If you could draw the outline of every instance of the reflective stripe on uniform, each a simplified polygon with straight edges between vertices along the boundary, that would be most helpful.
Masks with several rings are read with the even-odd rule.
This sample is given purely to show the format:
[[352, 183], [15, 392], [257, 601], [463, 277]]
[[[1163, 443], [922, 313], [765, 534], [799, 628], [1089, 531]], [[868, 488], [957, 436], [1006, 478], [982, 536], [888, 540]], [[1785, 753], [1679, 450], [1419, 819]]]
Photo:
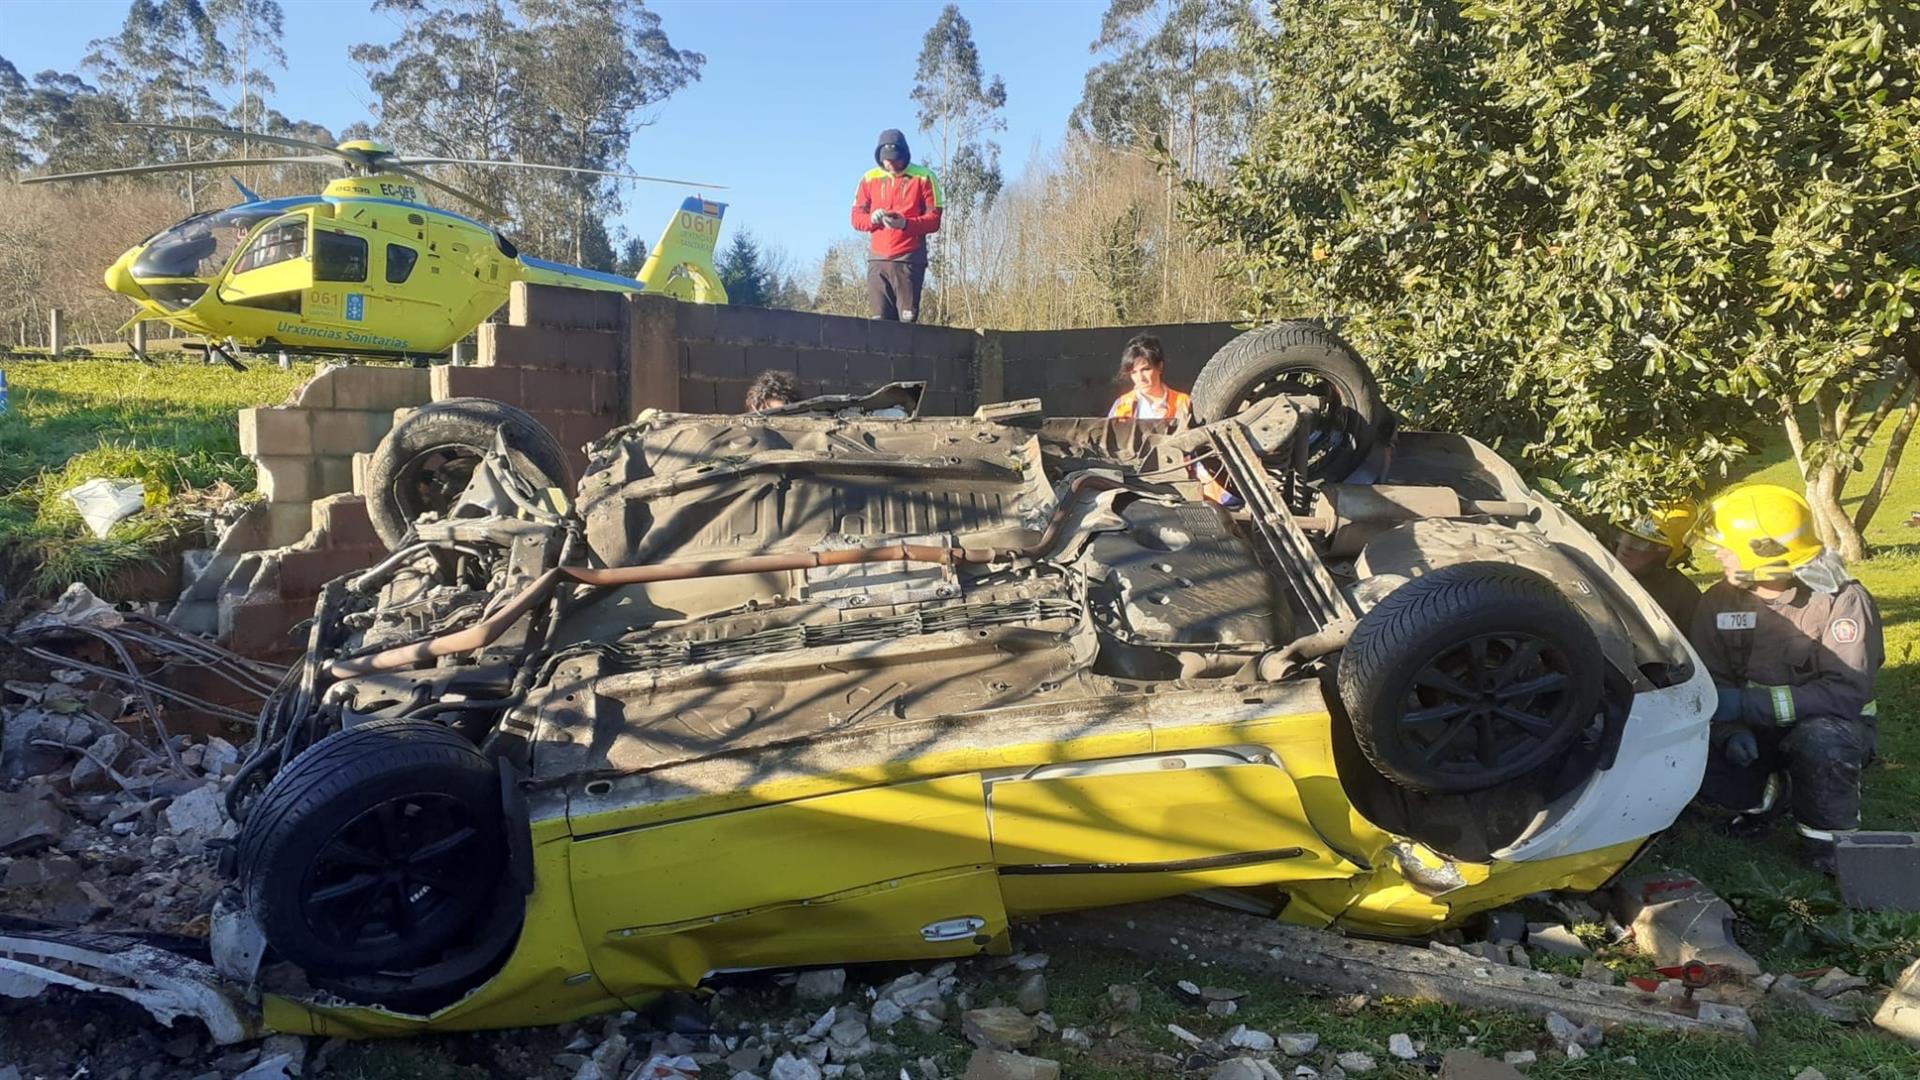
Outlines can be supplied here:
[[1786, 686], [1772, 686], [1767, 688], [1771, 697], [1776, 725], [1783, 726], [1792, 726], [1796, 718], [1791, 688]]

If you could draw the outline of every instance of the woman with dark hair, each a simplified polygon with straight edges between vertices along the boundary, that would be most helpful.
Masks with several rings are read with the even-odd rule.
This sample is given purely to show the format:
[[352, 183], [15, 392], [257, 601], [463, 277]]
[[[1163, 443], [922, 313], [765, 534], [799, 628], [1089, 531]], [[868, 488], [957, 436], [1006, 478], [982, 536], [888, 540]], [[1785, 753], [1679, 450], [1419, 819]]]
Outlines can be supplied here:
[[1139, 334], [1130, 340], [1123, 351], [1119, 372], [1120, 381], [1131, 381], [1132, 389], [1121, 395], [1113, 404], [1108, 414], [1111, 418], [1152, 419], [1168, 419], [1184, 417], [1190, 409], [1190, 395], [1166, 385], [1164, 377], [1164, 356], [1161, 343], [1155, 335]]

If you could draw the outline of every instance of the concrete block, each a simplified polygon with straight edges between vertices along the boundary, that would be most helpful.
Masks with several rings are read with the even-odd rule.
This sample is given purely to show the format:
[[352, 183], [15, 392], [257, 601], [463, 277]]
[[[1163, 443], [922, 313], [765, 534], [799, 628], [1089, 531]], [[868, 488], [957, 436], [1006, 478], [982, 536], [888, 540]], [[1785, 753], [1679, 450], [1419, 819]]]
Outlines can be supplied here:
[[424, 403], [431, 399], [429, 368], [356, 366], [335, 368], [321, 377], [332, 384], [333, 408], [390, 412], [396, 408]]
[[1920, 833], [1862, 832], [1841, 835], [1835, 846], [1835, 870], [1842, 897], [1851, 908], [1920, 911]]
[[683, 340], [712, 340], [717, 336], [719, 313], [721, 309], [718, 305], [683, 303], [663, 297], [637, 297], [629, 299], [629, 311], [631, 316], [642, 304], [656, 305], [664, 301], [670, 306], [668, 312], [674, 335]]
[[628, 299], [626, 341], [625, 382], [628, 398], [625, 415], [633, 416], [646, 407], [674, 411], [680, 408], [679, 389], [682, 378], [683, 347], [676, 328], [684, 310], [711, 308], [707, 305], [683, 304], [668, 297], [636, 295]]
[[290, 456], [310, 454], [313, 450], [312, 426], [313, 410], [298, 408], [260, 407], [239, 410], [239, 439], [241, 452], [249, 456]]
[[1762, 972], [1759, 963], [1733, 940], [1732, 929], [1736, 914], [1728, 903], [1691, 878], [1658, 878], [1627, 883], [1622, 893], [1626, 902], [1623, 920], [1631, 926], [1637, 947], [1661, 965], [1678, 965], [1697, 960], [1705, 964], [1722, 967], [1741, 975], [1756, 976]]
[[312, 432], [313, 454], [347, 457], [356, 452], [373, 450], [393, 424], [393, 414], [389, 411], [371, 411], [337, 409], [314, 413]]
[[585, 329], [570, 329], [565, 332], [564, 366], [572, 369], [615, 372], [621, 369], [625, 362], [625, 337], [623, 333]]
[[274, 548], [296, 543], [307, 535], [311, 522], [311, 503], [307, 501], [287, 501], [267, 503], [267, 523], [263, 548]]
[[715, 342], [691, 342], [686, 345], [684, 362], [686, 374], [714, 379], [746, 377], [757, 372], [750, 372], [748, 366], [747, 347], [738, 344]]
[[[746, 346], [744, 376], [750, 379], [767, 370], [776, 370], [798, 373], [799, 351], [791, 346], [762, 344]], [[809, 376], [801, 375], [802, 382]]]
[[968, 393], [973, 389], [973, 364], [970, 358], [958, 358], [948, 357], [932, 360], [933, 382], [940, 387], [957, 392]]
[[974, 334], [970, 331], [946, 327], [914, 324], [912, 336], [912, 350], [914, 355], [931, 359], [971, 359], [974, 343]]
[[612, 372], [596, 372], [591, 374], [592, 400], [591, 411], [598, 415], [618, 417], [622, 419], [626, 417], [627, 395], [620, 376]]
[[355, 494], [364, 495], [367, 491], [367, 469], [372, 456], [370, 452], [355, 453], [351, 458], [352, 490]]
[[817, 316], [820, 327], [820, 343], [822, 347], [853, 352], [866, 352], [869, 346], [868, 319], [844, 316], [824, 316]]
[[522, 369], [517, 367], [463, 367], [437, 366], [431, 369], [431, 397], [435, 402], [457, 397], [481, 397], [509, 403], [518, 403], [521, 399]]
[[[717, 380], [712, 383], [714, 401], [710, 411], [719, 414], [737, 414], [745, 410], [745, 397], [750, 384], [749, 380], [739, 379], [737, 380]], [[807, 394], [803, 385], [800, 391], [803, 397]]]
[[326, 455], [313, 458], [313, 498], [317, 499], [329, 495], [347, 493], [353, 491], [353, 455]]
[[700, 378], [682, 380], [680, 391], [680, 411], [698, 414], [707, 414], [716, 412], [716, 383], [712, 380]]
[[295, 404], [303, 408], [323, 409], [335, 407], [334, 383], [331, 377], [334, 367], [328, 367], [320, 370], [300, 388], [295, 399]]
[[362, 546], [354, 547], [339, 547], [329, 546], [307, 551], [289, 551], [282, 556], [280, 570], [280, 595], [286, 599], [317, 596], [322, 586], [335, 578], [370, 567], [386, 554], [383, 548]]
[[271, 455], [256, 458], [257, 488], [270, 501], [281, 503], [309, 502], [316, 497], [313, 458], [309, 456], [289, 456]]
[[312, 525], [326, 534], [329, 543], [347, 547], [379, 545], [380, 541], [370, 522], [364, 497], [344, 494], [330, 496], [317, 501], [312, 507]]
[[508, 303], [508, 321], [515, 326], [551, 326], [616, 331], [623, 330], [627, 294], [613, 291], [583, 289], [561, 286], [516, 282], [511, 286]]
[[522, 384], [522, 406], [531, 411], [543, 413], [557, 411], [587, 413], [592, 411], [594, 399], [594, 373], [554, 369], [526, 372]]
[[914, 325], [884, 320], [867, 320], [868, 351], [906, 356], [913, 355], [913, 341]]
[[817, 349], [807, 349], [794, 352], [795, 370], [801, 379], [818, 381], [824, 385], [845, 388], [849, 380], [848, 355], [842, 352]]
[[478, 339], [479, 366], [558, 367], [564, 362], [567, 332], [558, 328], [535, 326], [517, 326], [486, 323], [479, 326]]
[[883, 385], [894, 380], [895, 363], [893, 357], [883, 354], [857, 352], [846, 355], [846, 379], [854, 392]]
[[312, 616], [314, 605], [312, 598], [272, 598], [232, 604], [222, 612], [221, 623], [229, 648], [244, 655], [255, 657], [282, 656], [299, 650], [299, 645], [288, 634], [294, 625]]

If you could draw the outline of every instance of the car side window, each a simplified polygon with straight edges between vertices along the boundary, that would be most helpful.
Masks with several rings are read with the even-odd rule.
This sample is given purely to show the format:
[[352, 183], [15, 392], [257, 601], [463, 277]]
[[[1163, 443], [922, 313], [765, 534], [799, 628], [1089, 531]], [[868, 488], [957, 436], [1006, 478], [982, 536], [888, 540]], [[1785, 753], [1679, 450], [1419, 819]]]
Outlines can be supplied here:
[[418, 252], [412, 248], [396, 244], [388, 244], [386, 248], [386, 282], [396, 284], [403, 283], [408, 280], [418, 258]]
[[303, 257], [306, 253], [307, 221], [302, 215], [271, 226], [257, 236], [237, 261], [234, 273], [240, 273]]
[[369, 248], [365, 239], [354, 235], [316, 229], [315, 236], [314, 276], [316, 281], [346, 282], [365, 282], [367, 278]]

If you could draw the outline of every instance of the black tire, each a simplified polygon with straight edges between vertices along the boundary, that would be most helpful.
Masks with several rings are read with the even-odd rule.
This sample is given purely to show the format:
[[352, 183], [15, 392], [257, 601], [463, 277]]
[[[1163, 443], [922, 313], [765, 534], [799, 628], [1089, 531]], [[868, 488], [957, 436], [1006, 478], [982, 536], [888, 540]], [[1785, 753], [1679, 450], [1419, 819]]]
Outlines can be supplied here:
[[1220, 349], [1203, 367], [1190, 394], [1196, 419], [1205, 423], [1226, 418], [1263, 399], [1282, 394], [1316, 396], [1324, 402], [1319, 421], [1310, 433], [1306, 479], [1319, 482], [1340, 482], [1365, 460], [1385, 429], [1389, 414], [1381, 403], [1378, 383], [1368, 366], [1342, 338], [1324, 327], [1304, 322], [1286, 322], [1244, 333]]
[[1481, 562], [1449, 565], [1401, 586], [1365, 613], [1338, 662], [1338, 687], [1360, 749], [1381, 774], [1410, 790], [1431, 794], [1455, 794], [1492, 788], [1550, 765], [1597, 715], [1603, 690], [1604, 660], [1595, 632], [1574, 604], [1551, 582], [1535, 572], [1507, 564]]
[[369, 461], [367, 472], [367, 509], [373, 527], [390, 551], [397, 549], [409, 530], [412, 519], [425, 511], [445, 511], [460, 493], [479, 458], [494, 446], [496, 432], [503, 431], [509, 456], [519, 474], [539, 488], [557, 487], [570, 492], [574, 481], [565, 449], [536, 419], [516, 407], [488, 398], [451, 398], [422, 407], [397, 424], [380, 442]]
[[524, 903], [511, 884], [498, 776], [492, 764], [460, 735], [430, 721], [398, 719], [368, 722], [333, 734], [301, 753], [268, 786], [249, 815], [239, 841], [239, 872], [251, 914], [278, 955], [316, 975], [366, 975], [443, 961], [449, 947], [467, 946], [498, 905]]

